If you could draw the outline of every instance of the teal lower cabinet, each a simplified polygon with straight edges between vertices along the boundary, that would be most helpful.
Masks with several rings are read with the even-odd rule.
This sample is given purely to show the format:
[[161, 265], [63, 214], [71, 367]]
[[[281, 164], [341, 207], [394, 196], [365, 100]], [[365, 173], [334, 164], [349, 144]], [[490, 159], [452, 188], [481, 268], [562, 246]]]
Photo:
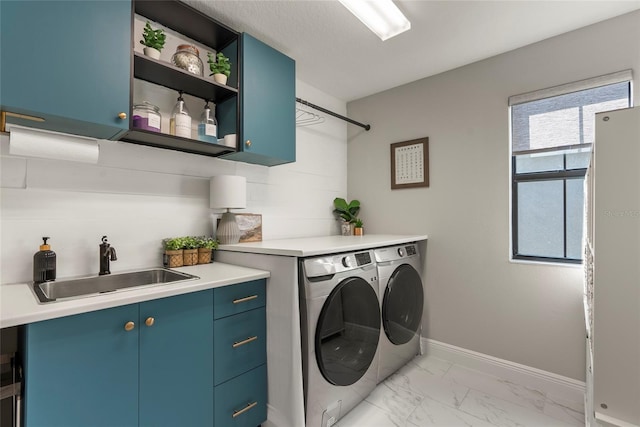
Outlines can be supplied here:
[[140, 304], [139, 379], [139, 426], [211, 426], [213, 422], [213, 408], [211, 404], [213, 397], [213, 329], [211, 320], [213, 315], [213, 290], [208, 290], [174, 297], [148, 301]]
[[267, 420], [267, 372], [266, 363], [243, 374], [215, 387], [215, 427], [255, 427]]
[[24, 344], [24, 425], [28, 427], [108, 427], [113, 426], [126, 427], [138, 425], [138, 337], [137, 328], [126, 332], [125, 325], [138, 319], [138, 304], [119, 307], [29, 324], [25, 327]]
[[234, 285], [28, 324], [24, 327], [23, 346], [24, 388], [24, 427], [161, 427], [165, 426], [224, 427], [255, 427], [267, 420], [267, 399], [265, 279]]

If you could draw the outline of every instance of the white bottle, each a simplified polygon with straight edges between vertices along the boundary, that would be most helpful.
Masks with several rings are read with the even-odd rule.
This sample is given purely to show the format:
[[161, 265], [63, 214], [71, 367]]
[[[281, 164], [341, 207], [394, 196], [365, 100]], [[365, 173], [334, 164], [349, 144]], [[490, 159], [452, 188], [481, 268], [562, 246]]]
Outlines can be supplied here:
[[182, 97], [182, 92], [179, 92], [179, 96], [176, 104], [172, 112], [170, 123], [170, 134], [181, 137], [187, 138], [191, 138], [191, 118], [187, 109], [183, 98]]

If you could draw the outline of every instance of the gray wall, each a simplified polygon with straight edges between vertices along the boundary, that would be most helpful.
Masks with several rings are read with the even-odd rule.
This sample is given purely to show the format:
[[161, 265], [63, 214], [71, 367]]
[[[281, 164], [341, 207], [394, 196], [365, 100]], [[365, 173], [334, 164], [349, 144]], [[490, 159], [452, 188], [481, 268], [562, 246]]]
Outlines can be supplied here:
[[[626, 15], [349, 103], [348, 116], [373, 126], [369, 133], [350, 125], [348, 148], [348, 195], [361, 201], [366, 233], [424, 233], [430, 236], [426, 261], [424, 335], [429, 338], [576, 379], [584, 380], [585, 357], [584, 352], [585, 327], [582, 304], [582, 267], [510, 262], [510, 196], [508, 96], [626, 69], [640, 70], [640, 10]], [[430, 188], [390, 190], [390, 143], [429, 136]], [[636, 84], [634, 100], [640, 94]]]

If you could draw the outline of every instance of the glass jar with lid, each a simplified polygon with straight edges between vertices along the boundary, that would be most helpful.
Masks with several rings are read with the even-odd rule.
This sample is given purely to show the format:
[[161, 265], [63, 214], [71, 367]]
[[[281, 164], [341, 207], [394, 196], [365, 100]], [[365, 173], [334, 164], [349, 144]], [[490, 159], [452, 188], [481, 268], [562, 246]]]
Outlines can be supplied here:
[[161, 115], [158, 107], [144, 100], [142, 104], [134, 104], [133, 109], [132, 122], [133, 128], [156, 132], [161, 132]]
[[195, 46], [187, 44], [182, 44], [177, 46], [176, 52], [174, 54], [171, 59], [172, 63], [177, 67], [196, 75], [203, 76], [203, 63], [199, 56], [199, 51]]

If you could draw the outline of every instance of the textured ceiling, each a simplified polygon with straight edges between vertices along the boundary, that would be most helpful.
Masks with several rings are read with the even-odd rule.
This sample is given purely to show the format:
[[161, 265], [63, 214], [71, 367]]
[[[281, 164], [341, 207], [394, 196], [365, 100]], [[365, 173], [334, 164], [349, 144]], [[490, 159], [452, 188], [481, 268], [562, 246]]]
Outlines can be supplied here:
[[276, 1], [260, 0], [183, 0], [188, 4], [241, 32], [247, 32], [296, 60], [296, 72], [299, 79], [339, 99], [350, 101], [505, 52], [640, 8], [640, 1], [627, 1], [534, 1], [514, 0], [492, 1], [468, 1], [394, 0], [412, 23], [412, 30], [382, 42], [336, 0], [284, 0]]

